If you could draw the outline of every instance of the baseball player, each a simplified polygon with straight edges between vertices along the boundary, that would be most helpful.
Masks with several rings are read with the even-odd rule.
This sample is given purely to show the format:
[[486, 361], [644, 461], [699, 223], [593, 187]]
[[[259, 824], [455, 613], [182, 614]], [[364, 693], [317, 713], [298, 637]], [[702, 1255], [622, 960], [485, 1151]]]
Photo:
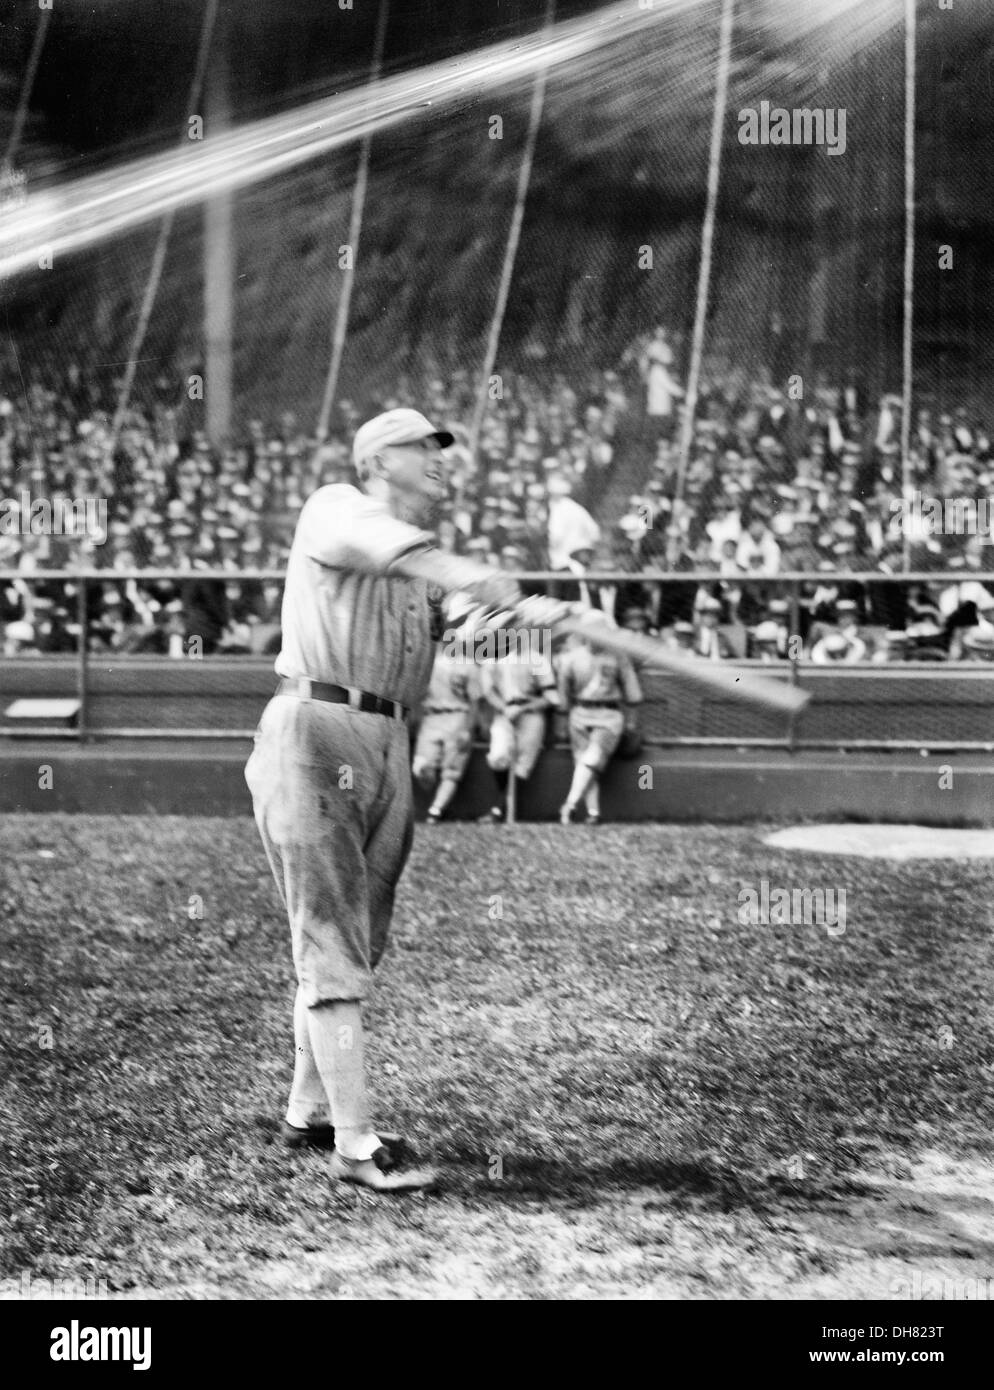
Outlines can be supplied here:
[[[598, 825], [600, 818], [600, 779], [620, 741], [626, 725], [626, 706], [630, 709], [642, 703], [643, 695], [636, 673], [628, 660], [603, 651], [595, 651], [578, 632], [570, 649], [563, 654], [558, 664], [558, 683], [562, 702], [569, 712], [569, 731], [575, 769], [567, 799], [560, 811], [560, 822], [567, 826], [582, 798], [586, 803], [588, 825]], [[583, 623], [597, 622], [602, 615], [592, 612], [583, 616]]]
[[426, 1187], [435, 1180], [431, 1171], [405, 1171], [373, 1128], [366, 1090], [362, 1006], [387, 939], [395, 890], [413, 839], [408, 711], [425, 697], [432, 669], [435, 638], [442, 636], [444, 594], [460, 591], [487, 610], [515, 610], [522, 595], [509, 577], [433, 547], [433, 530], [447, 494], [444, 450], [453, 438], [411, 409], [393, 409], [365, 423], [356, 432], [352, 453], [360, 487], [339, 483], [319, 488], [303, 506], [290, 552], [282, 610], [282, 647], [275, 666], [281, 682], [262, 715], [246, 775], [263, 844], [288, 914], [298, 986], [294, 1011], [295, 1069], [283, 1133], [288, 1145], [330, 1147], [332, 1177], [383, 1191]]
[[427, 823], [437, 825], [454, 796], [465, 773], [471, 753], [475, 706], [480, 694], [480, 682], [476, 663], [456, 656], [443, 645], [436, 654], [413, 760], [412, 773], [426, 791], [434, 791], [434, 797], [427, 813]]
[[522, 651], [520, 637], [507, 652], [494, 661], [480, 667], [482, 696], [494, 710], [487, 761], [493, 773], [497, 787], [497, 796], [485, 820], [499, 824], [505, 819], [507, 794], [511, 769], [520, 783], [528, 780], [536, 765], [545, 741], [547, 709], [560, 705], [555, 675], [548, 659], [529, 650]]

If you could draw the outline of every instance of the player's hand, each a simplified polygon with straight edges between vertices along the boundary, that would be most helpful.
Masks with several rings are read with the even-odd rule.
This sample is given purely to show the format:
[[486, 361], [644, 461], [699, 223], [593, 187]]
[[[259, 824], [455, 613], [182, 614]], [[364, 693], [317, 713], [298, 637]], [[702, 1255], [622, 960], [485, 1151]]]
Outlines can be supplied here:
[[468, 593], [488, 611], [516, 611], [521, 603], [523, 596], [517, 582], [501, 571], [482, 568], [468, 586]]
[[543, 595], [531, 595], [524, 598], [520, 603], [517, 616], [522, 625], [533, 627], [551, 627], [564, 619], [575, 615], [580, 610], [578, 605], [548, 598]]

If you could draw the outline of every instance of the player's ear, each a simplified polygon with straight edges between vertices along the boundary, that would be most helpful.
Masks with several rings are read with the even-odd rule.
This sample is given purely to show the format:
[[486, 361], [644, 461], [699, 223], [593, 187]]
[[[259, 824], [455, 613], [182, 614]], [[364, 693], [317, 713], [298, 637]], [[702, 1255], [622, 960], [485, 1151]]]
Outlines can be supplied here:
[[374, 479], [386, 476], [386, 461], [384, 455], [376, 454], [364, 459], [357, 471], [360, 483], [364, 489], [368, 489]]
[[367, 479], [388, 478], [390, 474], [389, 459], [385, 453], [379, 453], [370, 457], [367, 463]]

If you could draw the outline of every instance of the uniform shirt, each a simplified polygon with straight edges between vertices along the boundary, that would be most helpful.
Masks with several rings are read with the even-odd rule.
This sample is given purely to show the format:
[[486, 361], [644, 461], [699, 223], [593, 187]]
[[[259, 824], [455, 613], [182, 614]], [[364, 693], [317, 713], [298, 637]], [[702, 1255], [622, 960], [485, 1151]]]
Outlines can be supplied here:
[[579, 700], [594, 703], [641, 703], [643, 696], [634, 668], [628, 660], [605, 651], [595, 652], [585, 646], [578, 646], [566, 652], [560, 661], [559, 670], [560, 685], [565, 699], [570, 705]]
[[536, 662], [528, 654], [513, 653], [480, 667], [481, 686], [488, 698], [495, 696], [496, 700], [491, 702], [505, 705], [518, 704], [544, 697], [556, 691], [556, 681], [551, 665], [544, 658]]
[[479, 679], [477, 668], [471, 662], [454, 658], [441, 651], [436, 656], [424, 705], [425, 713], [457, 712], [469, 712], [479, 695]]
[[275, 665], [279, 676], [300, 677], [356, 688], [410, 707], [422, 701], [429, 682], [434, 655], [434, 641], [440, 637], [443, 623], [440, 591], [430, 592], [427, 582], [386, 572], [404, 554], [431, 544], [431, 535], [393, 517], [383, 504], [345, 483], [323, 486], [308, 499], [300, 515], [290, 553], [282, 609], [282, 648]]

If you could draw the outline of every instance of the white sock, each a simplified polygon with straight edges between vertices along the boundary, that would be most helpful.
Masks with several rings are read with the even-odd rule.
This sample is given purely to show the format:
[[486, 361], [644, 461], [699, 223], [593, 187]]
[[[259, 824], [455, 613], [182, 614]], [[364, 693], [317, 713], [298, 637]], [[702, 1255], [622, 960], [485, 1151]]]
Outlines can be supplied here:
[[361, 1161], [370, 1159], [375, 1151], [382, 1145], [378, 1135], [371, 1131], [346, 1129], [342, 1130], [336, 1129], [335, 1140], [336, 1150], [342, 1157], [352, 1161]]

